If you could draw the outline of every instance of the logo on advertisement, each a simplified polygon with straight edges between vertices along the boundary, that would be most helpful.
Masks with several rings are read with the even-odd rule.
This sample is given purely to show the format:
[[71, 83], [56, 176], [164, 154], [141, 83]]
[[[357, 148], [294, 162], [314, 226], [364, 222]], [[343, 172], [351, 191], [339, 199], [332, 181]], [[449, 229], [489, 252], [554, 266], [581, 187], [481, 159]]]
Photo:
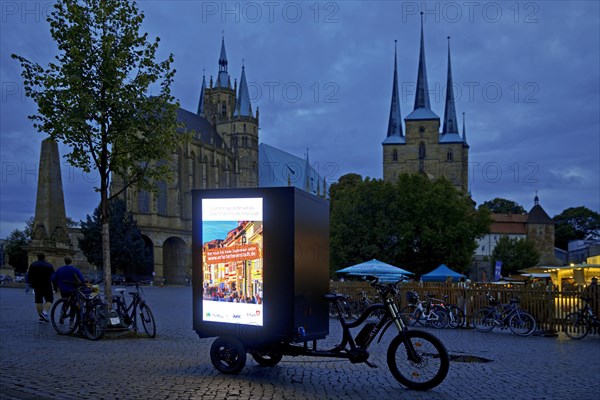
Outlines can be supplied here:
[[260, 310], [256, 310], [256, 315], [259, 316], [260, 316], [261, 313]]
[[240, 319], [241, 317], [241, 315], [237, 314], [233, 314], [233, 318], [236, 319]]

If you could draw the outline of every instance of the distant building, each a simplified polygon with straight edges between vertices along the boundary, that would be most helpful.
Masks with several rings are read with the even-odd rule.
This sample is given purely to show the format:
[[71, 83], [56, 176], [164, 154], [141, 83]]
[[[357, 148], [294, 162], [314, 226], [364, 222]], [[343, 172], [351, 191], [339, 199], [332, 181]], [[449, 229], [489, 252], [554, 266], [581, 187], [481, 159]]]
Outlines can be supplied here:
[[469, 180], [468, 175], [469, 146], [467, 142], [464, 115], [463, 119], [462, 136], [459, 132], [459, 124], [456, 115], [450, 55], [450, 44], [448, 40], [447, 86], [443, 125], [440, 132], [441, 121], [438, 115], [431, 109], [429, 96], [425, 56], [423, 21], [421, 21], [421, 33], [420, 50], [415, 99], [413, 111], [405, 119], [405, 132], [402, 128], [396, 54], [394, 60], [394, 67], [391, 106], [386, 139], [382, 142], [383, 150], [383, 177], [385, 181], [394, 182], [401, 173], [418, 173], [433, 179], [445, 177], [458, 189], [466, 194], [469, 190], [468, 185]]
[[600, 255], [600, 240], [576, 240], [568, 242], [568, 263], [579, 264], [586, 262], [587, 259], [593, 257]]
[[528, 214], [492, 214], [493, 222], [490, 227], [490, 232], [478, 240], [478, 246], [475, 253], [471, 274], [472, 279], [483, 280], [494, 276], [492, 270], [491, 259], [495, 246], [502, 236], [517, 239], [527, 239], [532, 240], [540, 255], [539, 265], [560, 265], [564, 264], [555, 256], [554, 239], [554, 223], [539, 203], [539, 198], [535, 195], [534, 205]]

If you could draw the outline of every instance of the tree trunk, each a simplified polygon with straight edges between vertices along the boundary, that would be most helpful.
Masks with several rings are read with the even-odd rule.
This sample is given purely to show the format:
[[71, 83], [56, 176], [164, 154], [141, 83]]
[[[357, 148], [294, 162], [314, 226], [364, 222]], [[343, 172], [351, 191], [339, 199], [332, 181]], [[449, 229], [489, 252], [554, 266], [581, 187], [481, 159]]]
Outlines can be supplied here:
[[105, 293], [105, 299], [109, 304], [109, 308], [112, 304], [112, 295], [111, 291], [112, 281], [111, 267], [110, 256], [110, 238], [108, 218], [107, 217], [107, 221], [102, 223], [102, 229], [101, 233], [102, 239], [103, 266], [104, 275]]

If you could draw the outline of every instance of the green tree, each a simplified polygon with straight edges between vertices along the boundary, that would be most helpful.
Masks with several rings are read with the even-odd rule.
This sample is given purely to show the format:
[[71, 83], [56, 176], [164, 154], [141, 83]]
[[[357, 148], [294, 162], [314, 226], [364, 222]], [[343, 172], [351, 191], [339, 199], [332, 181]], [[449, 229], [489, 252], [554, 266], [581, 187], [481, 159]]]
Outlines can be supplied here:
[[502, 198], [495, 198], [492, 200], [486, 201], [479, 206], [480, 209], [484, 207], [488, 209], [493, 213], [500, 214], [525, 214], [526, 210], [519, 204], [511, 200], [506, 199]]
[[555, 246], [567, 250], [569, 241], [573, 240], [594, 239], [600, 239], [600, 214], [591, 210], [586, 207], [581, 206], [579, 207], [569, 208], [564, 210], [553, 218], [555, 225]]
[[[102, 231], [102, 241], [105, 291], [107, 298], [111, 299], [111, 280], [109, 224], [109, 200], [135, 184], [140, 189], [154, 189], [153, 182], [164, 181], [170, 176], [169, 162], [157, 163], [158, 160], [170, 160], [172, 155], [189, 136], [179, 134], [176, 113], [178, 103], [171, 94], [170, 88], [176, 71], [171, 68], [173, 55], [160, 62], [155, 61], [159, 38], [150, 43], [147, 34], [139, 33], [145, 15], [139, 11], [135, 2], [124, 0], [57, 0], [54, 10], [47, 19], [50, 25], [50, 32], [60, 51], [55, 60], [45, 68], [18, 55], [11, 55], [22, 64], [25, 93], [37, 103], [38, 113], [29, 117], [38, 131], [48, 134], [52, 139], [68, 145], [71, 151], [64, 156], [70, 164], [87, 172], [98, 170]], [[119, 190], [109, 191], [112, 176], [119, 176], [124, 183]]]
[[460, 271], [467, 271], [477, 245], [475, 239], [484, 235], [488, 230], [491, 222], [488, 209], [475, 210], [470, 199], [455, 189], [449, 181], [442, 179], [432, 181], [420, 175], [401, 175], [396, 183], [361, 178], [353, 173], [340, 178], [339, 182], [331, 186], [330, 249], [332, 271], [374, 258], [412, 271], [418, 274], [426, 273], [443, 262]]
[[[110, 227], [111, 273], [121, 272], [126, 275], [149, 275], [151, 271], [151, 250], [147, 248], [132, 213], [127, 211], [125, 202], [119, 199], [113, 199], [110, 203]], [[84, 237], [79, 239], [79, 246], [89, 262], [95, 265], [99, 268], [103, 268], [103, 258], [101, 242], [101, 209], [97, 206], [92, 216], [88, 215], [85, 221], [81, 221], [81, 232]]]
[[539, 252], [537, 251], [533, 242], [529, 240], [520, 238], [511, 238], [507, 236], [502, 236], [497, 242], [492, 255], [492, 265], [495, 265], [496, 261], [502, 261], [502, 271], [504, 274], [511, 273], [516, 273], [520, 270], [532, 267], [538, 264], [540, 256]]
[[9, 234], [5, 240], [5, 251], [8, 258], [9, 265], [13, 266], [16, 272], [26, 273], [28, 266], [28, 257], [26, 249], [30, 239], [26, 232], [16, 229]]

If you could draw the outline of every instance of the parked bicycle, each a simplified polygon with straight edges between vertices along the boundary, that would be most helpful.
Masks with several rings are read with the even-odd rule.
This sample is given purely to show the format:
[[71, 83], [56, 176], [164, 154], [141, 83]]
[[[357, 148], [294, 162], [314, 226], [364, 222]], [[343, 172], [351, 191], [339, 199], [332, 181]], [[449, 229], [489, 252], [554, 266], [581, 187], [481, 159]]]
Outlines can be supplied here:
[[585, 302], [584, 307], [575, 312], [570, 313], [565, 317], [564, 326], [564, 331], [566, 335], [573, 339], [581, 339], [589, 334], [593, 327], [600, 328], [600, 319], [594, 315], [593, 311], [589, 303], [592, 298], [583, 297], [579, 297]]
[[134, 285], [136, 290], [128, 293], [132, 296], [132, 301], [128, 304], [125, 296], [126, 288], [118, 288], [114, 290], [119, 294], [113, 296], [112, 309], [110, 320], [111, 326], [119, 326], [125, 328], [132, 328], [136, 334], [138, 331], [138, 317], [146, 334], [151, 338], [156, 337], [156, 325], [153, 313], [142, 296], [143, 290], [137, 281]]
[[532, 334], [536, 327], [536, 321], [530, 314], [518, 307], [519, 299], [511, 299], [509, 304], [498, 304], [497, 300], [492, 296], [487, 294], [489, 305], [481, 308], [475, 313], [473, 319], [474, 327], [481, 332], [490, 332], [497, 326], [503, 329], [509, 328], [515, 334], [521, 336], [528, 336]]
[[97, 340], [104, 336], [108, 323], [108, 316], [107, 303], [100, 298], [98, 286], [79, 283], [75, 291], [72, 295], [60, 299], [54, 303], [51, 309], [51, 323], [56, 332], [61, 335], [70, 335], [77, 331], [90, 340]]
[[449, 317], [444, 307], [433, 303], [429, 297], [427, 300], [420, 300], [418, 293], [415, 291], [408, 291], [406, 295], [408, 303], [400, 312], [405, 323], [410, 326], [421, 325], [425, 326], [429, 325], [439, 329], [444, 327], [447, 325]]
[[[370, 299], [368, 293], [364, 290], [360, 290], [360, 298], [356, 301], [351, 302], [351, 313], [354, 318], [359, 318], [370, 305], [375, 303]], [[379, 318], [383, 317], [384, 312], [377, 312], [379, 313], [374, 313], [373, 317]]]
[[[289, 342], [268, 343], [244, 340], [234, 336], [220, 336], [211, 344], [210, 355], [211, 361], [218, 371], [228, 374], [238, 374], [246, 364], [246, 352], [250, 353], [256, 362], [263, 366], [274, 366], [279, 363], [284, 355], [295, 356], [310, 356], [348, 359], [351, 363], [364, 363], [373, 368], [377, 367], [368, 360], [370, 354], [367, 350], [379, 334], [378, 343], [389, 327], [394, 326], [397, 330], [397, 336], [392, 339], [387, 350], [387, 364], [392, 375], [402, 384], [410, 389], [427, 390], [439, 385], [446, 378], [449, 368], [449, 355], [443, 343], [435, 336], [427, 332], [416, 330], [409, 330], [401, 317], [397, 301], [398, 289], [394, 283], [380, 284], [376, 278], [370, 283], [377, 291], [383, 303], [371, 304], [357, 320], [346, 321], [342, 304], [348, 297], [341, 294], [328, 294], [324, 297], [332, 303], [337, 312], [342, 330], [341, 342], [333, 348], [325, 350], [318, 349], [316, 339], [310, 347], [306, 341], [301, 345], [295, 345]], [[382, 319], [372, 319], [373, 313], [384, 312]], [[360, 332], [354, 337], [350, 329], [362, 326]]]
[[465, 324], [466, 318], [464, 313], [461, 308], [456, 305], [448, 303], [448, 295], [444, 295], [444, 300], [436, 299], [431, 294], [430, 299], [433, 305], [441, 307], [447, 312], [448, 318], [447, 325], [451, 328], [457, 329], [461, 327]]

